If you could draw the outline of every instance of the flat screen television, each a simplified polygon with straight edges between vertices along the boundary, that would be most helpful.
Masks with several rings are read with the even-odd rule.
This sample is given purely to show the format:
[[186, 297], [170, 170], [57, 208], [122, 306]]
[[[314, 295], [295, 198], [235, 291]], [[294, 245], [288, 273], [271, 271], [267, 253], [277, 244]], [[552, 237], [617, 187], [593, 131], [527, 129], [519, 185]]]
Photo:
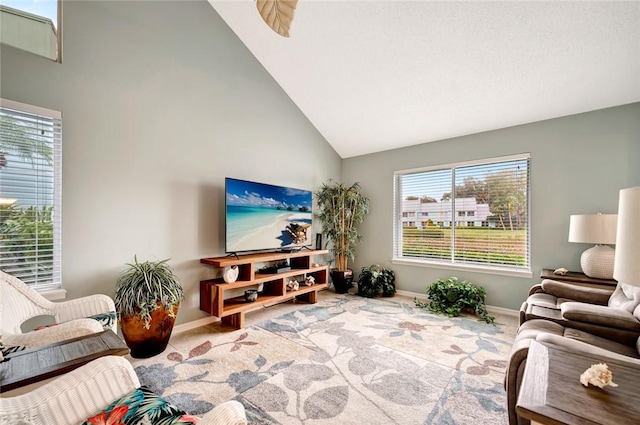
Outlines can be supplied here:
[[299, 249], [311, 245], [311, 227], [313, 219], [312, 206], [312, 191], [237, 179], [226, 177], [225, 182], [225, 252], [234, 253], [254, 251], [273, 251], [278, 250], [287, 251]]

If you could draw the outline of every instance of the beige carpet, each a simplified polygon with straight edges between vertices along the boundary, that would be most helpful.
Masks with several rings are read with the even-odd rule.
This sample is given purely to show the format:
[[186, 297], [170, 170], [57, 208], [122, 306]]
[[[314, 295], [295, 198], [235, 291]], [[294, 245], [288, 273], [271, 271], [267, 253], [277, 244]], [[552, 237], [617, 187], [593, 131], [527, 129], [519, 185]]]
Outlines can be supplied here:
[[211, 333], [202, 334], [185, 350], [168, 351], [159, 356], [134, 362], [141, 382], [190, 413], [203, 413], [224, 400], [237, 399], [244, 404], [252, 424], [506, 424], [505, 395], [502, 385], [504, 367], [515, 335], [516, 318], [497, 315], [497, 327], [477, 321], [475, 317], [447, 318], [417, 308], [405, 298], [368, 299], [346, 294], [336, 296], [241, 330], [232, 330], [219, 326]]

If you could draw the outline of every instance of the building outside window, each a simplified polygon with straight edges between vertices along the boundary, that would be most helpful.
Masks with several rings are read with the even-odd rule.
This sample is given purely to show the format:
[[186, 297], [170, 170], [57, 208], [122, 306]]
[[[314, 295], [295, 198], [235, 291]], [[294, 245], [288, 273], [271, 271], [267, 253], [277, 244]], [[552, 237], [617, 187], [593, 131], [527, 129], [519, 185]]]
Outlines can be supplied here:
[[61, 113], [0, 98], [0, 269], [19, 278], [39, 291], [61, 288], [61, 168], [62, 130]]
[[[394, 262], [400, 263], [465, 267], [517, 274], [521, 273], [530, 274], [529, 229], [529, 153], [512, 156], [395, 172], [395, 193]], [[406, 225], [407, 217], [412, 214], [427, 215], [431, 219], [419, 222], [419, 227]]]
[[[451, 226], [452, 200], [446, 199], [440, 202], [430, 203], [425, 203], [418, 200], [411, 199], [402, 201], [402, 217], [409, 219], [417, 216], [424, 217], [430, 217], [432, 221], [439, 221], [446, 222], [447, 226]], [[478, 204], [475, 198], [460, 198], [456, 200], [456, 225], [461, 225], [466, 226], [470, 223], [474, 223], [474, 225], [481, 226], [481, 222], [491, 214], [487, 204]], [[466, 211], [470, 208], [474, 209], [470, 211]], [[473, 217], [468, 219], [465, 217]]]

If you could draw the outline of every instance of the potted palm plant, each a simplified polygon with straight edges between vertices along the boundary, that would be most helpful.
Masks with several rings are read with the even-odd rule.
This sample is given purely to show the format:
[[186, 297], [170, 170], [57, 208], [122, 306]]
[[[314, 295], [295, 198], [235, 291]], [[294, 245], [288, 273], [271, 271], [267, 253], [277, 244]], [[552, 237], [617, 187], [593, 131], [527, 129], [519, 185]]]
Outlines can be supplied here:
[[138, 262], [134, 255], [134, 263], [127, 266], [118, 279], [115, 292], [114, 301], [119, 322], [125, 341], [131, 350], [131, 356], [137, 358], [145, 358], [153, 356], [162, 352], [168, 344], [178, 311], [180, 303], [184, 298], [183, 289], [171, 268], [167, 263], [168, 260]]
[[315, 193], [319, 211], [316, 215], [322, 223], [323, 232], [331, 244], [336, 266], [330, 271], [333, 284], [337, 293], [346, 293], [352, 285], [353, 277], [353, 271], [348, 268], [348, 260], [353, 260], [355, 256], [354, 249], [361, 237], [356, 226], [362, 222], [369, 209], [369, 199], [361, 193], [359, 182], [354, 183], [350, 186], [330, 180]]

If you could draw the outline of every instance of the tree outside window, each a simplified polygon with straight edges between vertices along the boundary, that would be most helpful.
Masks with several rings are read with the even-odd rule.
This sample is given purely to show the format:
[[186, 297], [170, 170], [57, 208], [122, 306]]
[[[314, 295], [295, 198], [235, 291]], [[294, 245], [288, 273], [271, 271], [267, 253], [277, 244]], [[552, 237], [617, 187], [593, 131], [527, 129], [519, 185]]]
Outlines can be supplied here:
[[51, 110], [52, 116], [43, 115], [43, 109], [32, 107], [36, 113], [29, 112], [30, 106], [2, 100], [0, 113], [0, 269], [17, 277], [38, 289], [52, 289], [60, 286], [60, 183], [61, 122], [58, 114]]

